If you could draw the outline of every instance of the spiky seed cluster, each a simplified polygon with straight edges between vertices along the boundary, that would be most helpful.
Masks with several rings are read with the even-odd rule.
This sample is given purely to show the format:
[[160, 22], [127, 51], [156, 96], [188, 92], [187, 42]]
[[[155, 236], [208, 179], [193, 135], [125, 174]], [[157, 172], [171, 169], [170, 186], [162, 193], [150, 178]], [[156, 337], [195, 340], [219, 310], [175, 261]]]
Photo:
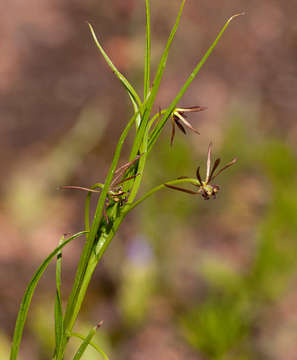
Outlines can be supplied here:
[[215, 172], [219, 165], [221, 161], [220, 157], [216, 159], [212, 168], [211, 167], [211, 161], [212, 143], [210, 143], [208, 149], [207, 161], [206, 172], [206, 177], [204, 181], [202, 179], [200, 173], [200, 165], [196, 171], [196, 176], [199, 184], [192, 184], [199, 189], [195, 191], [178, 187], [173, 185], [165, 184], [166, 187], [176, 190], [196, 195], [196, 194], [200, 194], [205, 200], [209, 200], [211, 196], [215, 199], [216, 198], [216, 194], [220, 189], [219, 185], [209, 184], [215, 178], [223, 171], [234, 164], [238, 160], [235, 158], [215, 173]]
[[186, 119], [188, 117], [184, 114], [187, 112], [198, 112], [203, 111], [207, 109], [207, 107], [201, 106], [192, 106], [194, 107], [179, 108], [175, 108], [171, 115], [172, 125], [171, 141], [170, 142], [171, 146], [172, 146], [175, 135], [175, 126], [177, 126], [185, 135], [186, 133], [185, 127], [189, 129], [199, 135], [200, 135], [199, 131], [194, 128]]

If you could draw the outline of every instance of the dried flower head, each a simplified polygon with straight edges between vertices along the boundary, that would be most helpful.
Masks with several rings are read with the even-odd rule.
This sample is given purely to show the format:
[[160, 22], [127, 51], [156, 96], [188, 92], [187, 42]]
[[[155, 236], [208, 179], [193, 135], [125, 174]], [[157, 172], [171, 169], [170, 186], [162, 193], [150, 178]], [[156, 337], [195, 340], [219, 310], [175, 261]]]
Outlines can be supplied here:
[[200, 194], [205, 200], [209, 200], [211, 196], [215, 199], [216, 198], [216, 194], [220, 189], [219, 185], [209, 184], [215, 178], [223, 171], [234, 164], [238, 160], [235, 158], [215, 173], [215, 172], [219, 165], [221, 160], [218, 158], [216, 159], [212, 168], [211, 167], [211, 161], [212, 143], [210, 143], [208, 148], [206, 176], [205, 180], [203, 181], [200, 174], [200, 166], [197, 168], [196, 173], [198, 184], [192, 184], [199, 188], [195, 191], [178, 187], [173, 185], [165, 184], [166, 187], [191, 194]]
[[185, 127], [186, 127], [192, 131], [200, 135], [200, 134], [186, 119], [187, 116], [183, 113], [190, 112], [199, 112], [207, 109], [207, 107], [199, 106], [192, 106], [194, 107], [180, 108], [175, 108], [171, 115], [172, 124], [171, 145], [172, 146], [175, 134], [175, 124], [185, 135], [186, 133]]

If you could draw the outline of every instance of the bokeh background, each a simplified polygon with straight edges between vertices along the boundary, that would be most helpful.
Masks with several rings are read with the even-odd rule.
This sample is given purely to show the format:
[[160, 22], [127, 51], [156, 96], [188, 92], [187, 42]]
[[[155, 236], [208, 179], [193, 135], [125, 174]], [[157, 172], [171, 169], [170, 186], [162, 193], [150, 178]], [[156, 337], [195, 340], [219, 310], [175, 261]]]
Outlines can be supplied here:
[[[165, 128], [148, 161], [142, 191], [182, 175], [193, 176], [198, 165], [204, 166], [208, 143], [214, 141], [214, 152], [226, 162], [237, 156], [238, 164], [217, 179], [222, 188], [216, 201], [205, 201], [201, 198], [168, 190], [153, 196], [126, 218], [93, 277], [76, 329], [84, 334], [101, 319], [105, 322], [94, 339], [113, 359], [126, 360], [166, 359], [229, 360], [297, 360], [297, 184], [296, 180], [297, 49], [296, 1], [264, 0], [195, 1], [188, 0], [176, 38], [171, 50], [156, 109], [167, 106], [229, 16], [245, 10], [246, 15], [234, 21], [180, 103], [184, 106], [205, 105], [208, 111], [191, 116], [192, 123], [203, 135], [177, 133], [174, 146], [170, 148], [170, 125]], [[136, 0], [7, 0], [0, 3], [1, 52], [0, 57], [0, 136], [1, 140], [0, 205], [0, 359], [8, 359], [10, 341], [21, 297], [33, 273], [40, 263], [57, 244], [62, 234], [82, 230], [84, 194], [73, 191], [58, 191], [57, 186], [65, 184], [88, 186], [104, 179], [117, 139], [132, 111], [125, 92], [97, 52], [85, 21], [92, 23], [102, 43], [116, 65], [142, 93], [145, 35], [144, 1]], [[34, 296], [21, 348], [21, 360], [48, 359], [53, 343], [53, 306], [55, 290], [55, 269], [53, 263], [43, 277]], [[177, 0], [152, 0], [152, 62], [155, 69], [180, 4]], [[65, 249], [63, 260], [63, 298], [69, 293], [82, 244], [78, 239]], [[67, 356], [69, 360], [80, 342], [73, 339]], [[99, 359], [98, 355], [91, 349], [83, 359]], [[125, 162], [130, 147], [127, 143], [121, 162]]]

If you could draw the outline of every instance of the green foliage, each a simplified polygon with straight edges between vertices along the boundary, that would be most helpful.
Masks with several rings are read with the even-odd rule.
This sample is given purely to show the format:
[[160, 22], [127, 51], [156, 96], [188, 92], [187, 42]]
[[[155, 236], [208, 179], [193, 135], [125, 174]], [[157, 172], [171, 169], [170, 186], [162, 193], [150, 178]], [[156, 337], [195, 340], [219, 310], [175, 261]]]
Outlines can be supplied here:
[[[83, 337], [83, 341], [79, 348], [75, 354], [73, 360], [79, 360], [85, 352], [87, 348], [95, 334], [98, 327], [99, 326], [95, 326], [89, 331], [88, 335], [84, 338]], [[106, 355], [103, 353], [105, 355], [103, 355], [105, 359], [108, 359]], [[101, 353], [101, 351], [97, 351], [100, 353]]]
[[[71, 336], [74, 337], [78, 338], [84, 341], [85, 342], [81, 345], [84, 345], [83, 349], [82, 347], [83, 353], [87, 350], [87, 346], [89, 345], [95, 349], [102, 357], [103, 359], [108, 360], [109, 360], [108, 357], [104, 351], [97, 345], [93, 342], [92, 343], [91, 339], [94, 335], [95, 337], [95, 333], [93, 333], [96, 329], [97, 328], [93, 328], [90, 332], [87, 338], [86, 338], [81, 335], [77, 333], [72, 333]], [[97, 360], [97, 356], [96, 354], [96, 358]]]
[[27, 288], [23, 297], [18, 315], [15, 326], [10, 358], [12, 360], [16, 359], [18, 354], [20, 344], [23, 332], [24, 325], [27, 317], [28, 312], [35, 289], [42, 275], [51, 261], [60, 251], [63, 247], [76, 238], [87, 233], [83, 231], [72, 236], [66, 240], [53, 251], [44, 261], [37, 270], [31, 280]]
[[[178, 103], [215, 47], [220, 38], [235, 15], [228, 20], [206, 53], [199, 62], [167, 109], [160, 111], [160, 119], [153, 115], [152, 111], [166, 65], [170, 48], [176, 33], [186, 0], [182, 0], [176, 19], [159, 63], [154, 80], [150, 86], [150, 7], [150, 2], [145, 0], [147, 21], [146, 30], [146, 42], [144, 80], [144, 100], [142, 101], [135, 89], [126, 78], [117, 69], [101, 45], [92, 26], [88, 23], [94, 41], [101, 55], [125, 88], [134, 108], [134, 113], [124, 129], [117, 144], [112, 162], [101, 190], [91, 225], [89, 224], [90, 212], [89, 207], [92, 188], [88, 189], [85, 211], [85, 222], [86, 232], [80, 232], [66, 240], [50, 254], [37, 271], [31, 281], [25, 293], [21, 306], [16, 324], [10, 360], [14, 360], [17, 358], [24, 325], [35, 288], [42, 274], [54, 256], [58, 255], [56, 274], [55, 331], [56, 347], [54, 355], [54, 360], [62, 360], [76, 320], [93, 273], [97, 265], [127, 213], [151, 195], [164, 188], [164, 183], [151, 190], [140, 199], [135, 201], [141, 183], [148, 154], [157, 140], [165, 124]], [[86, 241], [78, 264], [75, 278], [71, 293], [68, 299], [64, 317], [61, 302], [61, 249], [74, 238], [86, 233]], [[133, 128], [133, 124], [137, 125], [129, 159], [130, 165], [121, 174], [121, 168], [117, 169], [123, 146], [128, 134]], [[96, 328], [92, 328], [73, 358], [76, 360], [80, 359], [95, 333]], [[166, 185], [173, 185], [181, 183], [191, 183], [197, 184], [197, 179], [188, 178], [168, 181]], [[123, 190], [114, 191], [113, 181], [119, 172]]]

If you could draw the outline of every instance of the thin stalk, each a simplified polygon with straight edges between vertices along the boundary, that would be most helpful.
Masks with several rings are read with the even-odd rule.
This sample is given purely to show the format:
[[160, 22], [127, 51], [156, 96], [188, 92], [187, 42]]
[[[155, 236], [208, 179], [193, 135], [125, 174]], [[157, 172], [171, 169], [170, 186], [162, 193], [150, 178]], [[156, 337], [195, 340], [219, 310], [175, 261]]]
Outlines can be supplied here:
[[150, 94], [144, 101], [142, 112], [142, 117], [140, 125], [138, 128], [137, 135], [135, 140], [131, 151], [129, 160], [131, 161], [137, 154], [142, 143], [146, 128], [151, 112], [161, 81], [166, 65], [169, 52], [171, 45], [176, 33], [180, 20], [183, 10], [184, 5], [186, 0], [183, 0], [180, 7], [175, 23], [172, 29], [167, 42], [164, 50], [155, 76]]
[[99, 42], [92, 26], [88, 21], [87, 23], [91, 32], [91, 34], [95, 43], [97, 47], [112, 70], [116, 76], [117, 76], [133, 99], [132, 104], [134, 101], [133, 105], [137, 104], [137, 109], [139, 110], [142, 104], [140, 98], [137, 93], [133, 87], [129, 82], [119, 71], [112, 62], [110, 58], [108, 56]]
[[[153, 105], [160, 86], [160, 85], [166, 65], [171, 45], [174, 38], [179, 25], [184, 6], [186, 0], [182, 0], [179, 11], [174, 25], [169, 36], [159, 64], [155, 78], [154, 78], [150, 96], [149, 97], [146, 103], [147, 115], [147, 117], [149, 117]], [[143, 121], [147, 121], [148, 120], [144, 117]]]
[[144, 82], [144, 100], [146, 99], [150, 89], [150, 71], [151, 51], [151, 38], [150, 17], [150, 0], [146, 0], [145, 2], [146, 8], [146, 42], [145, 57], [145, 61]]
[[[93, 273], [96, 268], [98, 263], [102, 257], [108, 246], [116, 233], [118, 228], [123, 220], [126, 213], [122, 213], [119, 218], [116, 219], [112, 229], [109, 233], [103, 233], [100, 238], [99, 238], [95, 248], [92, 252], [88, 262], [86, 270], [81, 285], [77, 294], [75, 303], [73, 307], [73, 311], [69, 320], [68, 323], [66, 336], [68, 336], [71, 332], [79, 312], [87, 290], [90, 281]], [[65, 342], [64, 346], [67, 344]]]
[[[57, 253], [56, 268], [56, 289], [55, 310], [55, 344], [56, 348], [55, 350], [56, 354], [58, 354], [60, 350], [60, 345], [62, 340], [63, 334], [63, 311], [62, 306], [61, 285], [61, 280], [62, 258], [62, 252], [61, 250]], [[64, 241], [64, 236], [60, 239], [59, 245], [61, 245]]]
[[20, 307], [16, 322], [15, 327], [12, 343], [10, 358], [10, 360], [16, 360], [18, 355], [21, 340], [25, 323], [33, 295], [36, 287], [42, 275], [46, 269], [52, 259], [58, 254], [61, 249], [74, 239], [87, 233], [83, 231], [72, 236], [66, 240], [60, 245], [47, 257], [34, 274], [24, 294]]
[[97, 330], [100, 325], [99, 323], [98, 325], [92, 328], [89, 332], [87, 336], [88, 337], [85, 337], [82, 343], [76, 353], [73, 359], [74, 360], [80, 360], [83, 355], [85, 352], [87, 348], [95, 334]]
[[[101, 354], [104, 359], [105, 360], [109, 360], [108, 356], [105, 353], [98, 345], [91, 341], [89, 343], [90, 347], [91, 346], [98, 352]], [[75, 337], [80, 339], [84, 341], [85, 339], [86, 338], [78, 333], [71, 333], [71, 337]]]
[[[129, 212], [149, 197], [158, 191], [163, 189], [166, 188], [165, 184], [161, 184], [161, 185], [155, 187], [148, 192], [138, 200], [128, 206], [127, 207], [125, 211], [128, 212]], [[184, 178], [182, 179], [178, 179], [166, 182], [166, 184], [170, 185], [174, 185], [182, 183], [190, 183], [199, 185], [197, 179], [193, 178]]]
[[[143, 140], [140, 147], [139, 151], [142, 155], [139, 161], [138, 168], [138, 174], [139, 174], [135, 180], [129, 196], [128, 203], [134, 202], [133, 201], [136, 196], [140, 186], [144, 173], [144, 169], [148, 153], [147, 150], [148, 139], [150, 130], [158, 116], [162, 115], [162, 111], [159, 112], [161, 113], [157, 113], [150, 121], [147, 126]], [[129, 186], [129, 184], [126, 185]]]
[[176, 33], [177, 29], [179, 25], [184, 6], [186, 0], [183, 0], [180, 7], [175, 23], [172, 29], [167, 42], [164, 50], [158, 67], [157, 72], [153, 81], [152, 88], [149, 96], [145, 98], [142, 110], [142, 117], [141, 122], [138, 128], [137, 135], [133, 145], [129, 160], [131, 161], [137, 154], [142, 143], [146, 128], [151, 112], [161, 81], [166, 65], [169, 52], [171, 45]]
[[75, 306], [77, 299], [77, 294], [83, 280], [87, 266], [98, 231], [101, 220], [106, 197], [115, 171], [117, 166], [123, 144], [135, 120], [137, 112], [131, 119], [125, 128], [119, 139], [115, 152], [111, 166], [107, 175], [105, 183], [98, 201], [91, 229], [83, 250], [78, 267], [72, 291], [69, 297], [67, 305], [66, 310], [64, 321], [64, 329], [65, 333], [69, 333], [69, 328], [72, 328], [73, 316], [73, 310]]

